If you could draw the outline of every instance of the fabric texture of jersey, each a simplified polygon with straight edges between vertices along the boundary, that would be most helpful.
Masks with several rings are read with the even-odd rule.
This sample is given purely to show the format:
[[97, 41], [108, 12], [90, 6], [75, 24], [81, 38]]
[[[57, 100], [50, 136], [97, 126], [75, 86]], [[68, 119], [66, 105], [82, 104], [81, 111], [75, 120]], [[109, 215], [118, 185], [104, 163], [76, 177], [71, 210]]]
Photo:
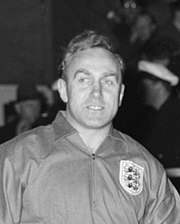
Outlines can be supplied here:
[[59, 112], [54, 122], [49, 125], [36, 128], [21, 135], [1, 145], [0, 152], [0, 224], [51, 224], [119, 224], [155, 224], [159, 223], [168, 224], [180, 224], [180, 198], [176, 190], [168, 179], [164, 170], [160, 163], [145, 149], [138, 143], [126, 135], [111, 128], [110, 133], [98, 149], [95, 154], [90, 154], [88, 149], [77, 132], [67, 121], [62, 114], [62, 112]]

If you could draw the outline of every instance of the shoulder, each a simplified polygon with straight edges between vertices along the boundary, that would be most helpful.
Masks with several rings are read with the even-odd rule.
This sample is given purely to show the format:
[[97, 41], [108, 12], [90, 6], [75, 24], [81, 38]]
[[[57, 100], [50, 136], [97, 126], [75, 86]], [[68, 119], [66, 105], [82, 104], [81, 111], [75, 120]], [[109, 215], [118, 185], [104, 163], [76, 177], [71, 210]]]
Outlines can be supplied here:
[[132, 150], [134, 153], [134, 150], [138, 152], [144, 151], [146, 152], [147, 150], [137, 141], [129, 135], [115, 129], [113, 131], [112, 139], [113, 137], [116, 141], [121, 142], [122, 142], [126, 145], [127, 149], [127, 152], [130, 153], [131, 153]]
[[41, 126], [31, 130], [23, 133], [8, 141], [0, 145], [0, 156], [1, 158], [5, 157], [10, 159], [11, 158], [14, 160], [18, 160], [22, 159], [27, 160], [25, 159], [32, 158], [38, 160], [40, 160], [49, 152], [51, 143], [54, 141], [53, 134], [53, 130], [52, 125], [48, 125], [46, 126]]
[[164, 171], [164, 169], [162, 165], [143, 145], [128, 135], [119, 131], [115, 130], [114, 131], [113, 138], [118, 142], [119, 142], [123, 143], [121, 144], [119, 144], [119, 150], [123, 150], [121, 149], [121, 145], [123, 144], [126, 149], [124, 152], [126, 153], [125, 157], [123, 157], [127, 160], [133, 161], [138, 164], [139, 164], [147, 170], [151, 170], [152, 171], [149, 171], [153, 173], [153, 169], [150, 168], [153, 167], [154, 167], [154, 172], [156, 169], [161, 170], [162, 174]]

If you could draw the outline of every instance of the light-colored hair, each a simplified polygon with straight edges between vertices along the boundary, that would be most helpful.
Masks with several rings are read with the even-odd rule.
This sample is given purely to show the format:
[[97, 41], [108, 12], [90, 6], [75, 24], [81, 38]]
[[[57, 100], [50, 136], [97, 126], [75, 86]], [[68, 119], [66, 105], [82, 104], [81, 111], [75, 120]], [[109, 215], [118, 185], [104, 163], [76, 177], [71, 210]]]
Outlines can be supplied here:
[[107, 50], [113, 54], [117, 60], [119, 64], [122, 75], [124, 71], [124, 64], [122, 58], [116, 53], [112, 43], [108, 37], [104, 35], [98, 34], [97, 32], [90, 30], [86, 30], [73, 38], [68, 45], [66, 50], [65, 51], [63, 58], [61, 62], [58, 66], [58, 73], [60, 77], [64, 79], [66, 78], [66, 74], [65, 73], [66, 67], [72, 56], [78, 52], [88, 49], [96, 47], [99, 47]]

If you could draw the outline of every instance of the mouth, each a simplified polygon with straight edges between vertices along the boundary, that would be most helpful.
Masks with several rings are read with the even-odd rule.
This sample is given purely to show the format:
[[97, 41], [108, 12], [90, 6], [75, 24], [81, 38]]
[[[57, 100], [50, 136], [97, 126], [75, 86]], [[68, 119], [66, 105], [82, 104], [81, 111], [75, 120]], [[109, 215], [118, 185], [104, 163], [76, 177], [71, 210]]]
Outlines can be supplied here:
[[100, 111], [104, 109], [104, 107], [95, 105], [91, 105], [86, 107], [90, 110], [96, 111]]

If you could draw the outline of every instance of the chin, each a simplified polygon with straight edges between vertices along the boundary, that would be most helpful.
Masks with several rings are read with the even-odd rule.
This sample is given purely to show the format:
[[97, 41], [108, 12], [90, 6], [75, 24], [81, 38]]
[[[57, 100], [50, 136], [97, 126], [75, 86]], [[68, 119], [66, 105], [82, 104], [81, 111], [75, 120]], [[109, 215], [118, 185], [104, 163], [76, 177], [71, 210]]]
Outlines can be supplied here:
[[96, 129], [100, 129], [105, 127], [111, 124], [111, 122], [110, 121], [104, 122], [106, 121], [101, 121], [97, 120], [99, 121], [95, 120], [97, 121], [87, 122], [86, 121], [86, 126], [89, 128]]

